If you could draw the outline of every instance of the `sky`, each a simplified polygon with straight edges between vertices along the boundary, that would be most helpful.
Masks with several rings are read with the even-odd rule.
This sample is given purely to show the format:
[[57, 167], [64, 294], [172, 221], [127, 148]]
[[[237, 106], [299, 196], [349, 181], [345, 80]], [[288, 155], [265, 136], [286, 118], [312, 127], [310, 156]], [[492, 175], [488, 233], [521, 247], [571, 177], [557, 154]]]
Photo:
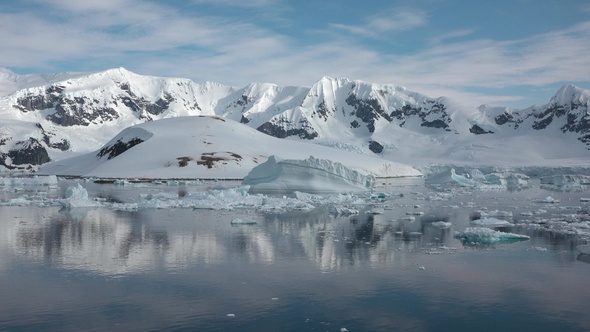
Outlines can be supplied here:
[[590, 90], [590, 4], [587, 0], [414, 0], [408, 1], [386, 0], [347, 1], [273, 0], [20, 0], [0, 2], [0, 65], [18, 74], [100, 71], [120, 66], [142, 75], [189, 78], [198, 83], [209, 81], [240, 87], [253, 82], [264, 82], [287, 86], [310, 86], [325, 76], [404, 86], [408, 89], [434, 97], [446, 96], [472, 106], [483, 104], [518, 107], [547, 103], [562, 85], [571, 83]]

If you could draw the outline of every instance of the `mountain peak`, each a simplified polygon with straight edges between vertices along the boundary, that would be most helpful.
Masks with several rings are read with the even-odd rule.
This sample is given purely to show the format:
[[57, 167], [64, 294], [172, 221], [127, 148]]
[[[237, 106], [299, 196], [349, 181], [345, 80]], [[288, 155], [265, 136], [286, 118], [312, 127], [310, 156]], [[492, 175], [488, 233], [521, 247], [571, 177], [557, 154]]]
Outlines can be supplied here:
[[564, 105], [569, 104], [573, 102], [578, 103], [586, 103], [590, 102], [590, 91], [582, 89], [573, 84], [564, 84], [551, 99], [550, 104]]

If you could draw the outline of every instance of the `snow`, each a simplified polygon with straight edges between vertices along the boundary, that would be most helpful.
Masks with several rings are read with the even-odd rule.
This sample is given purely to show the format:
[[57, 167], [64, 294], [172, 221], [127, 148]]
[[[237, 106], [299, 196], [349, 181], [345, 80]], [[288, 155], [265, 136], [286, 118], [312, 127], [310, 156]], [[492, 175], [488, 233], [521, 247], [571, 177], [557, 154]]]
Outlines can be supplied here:
[[[583, 114], [579, 114], [590, 101], [590, 92], [571, 85], [564, 85], [547, 104], [520, 110], [498, 107], [482, 106], [476, 109], [468, 107], [447, 98], [433, 98], [390, 84], [376, 84], [344, 78], [324, 77], [310, 87], [283, 87], [268, 83], [252, 83], [240, 89], [210, 82], [199, 84], [183, 78], [166, 78], [138, 75], [120, 67], [95, 73], [64, 73], [53, 75], [17, 75], [7, 70], [0, 71], [0, 141], [5, 137], [13, 138], [0, 147], [0, 153], [5, 152], [23, 138], [34, 137], [41, 142], [43, 138], [36, 125], [42, 125], [52, 142], [67, 140], [72, 148], [67, 151], [47, 147], [50, 158], [56, 161], [90, 152], [99, 148], [127, 127], [146, 121], [185, 116], [208, 115], [235, 121], [247, 120], [246, 126], [257, 128], [271, 120], [276, 122], [287, 121], [285, 129], [307, 129], [318, 134], [311, 143], [357, 152], [368, 158], [376, 158], [368, 148], [368, 142], [375, 141], [383, 145], [385, 150], [378, 155], [387, 170], [387, 163], [400, 162], [418, 167], [436, 164], [454, 165], [458, 176], [463, 176], [457, 167], [470, 166], [481, 169], [501, 166], [524, 169], [534, 172], [535, 167], [555, 168], [560, 167], [582, 168], [586, 174], [590, 174], [588, 149], [579, 139], [581, 134], [559, 130], [568, 117], [556, 118], [547, 129], [537, 131], [531, 128], [532, 123], [550, 106], [562, 106], [569, 110], [575, 105], [581, 105], [574, 113], [581, 119]], [[84, 106], [89, 114], [98, 109], [112, 109], [119, 115], [113, 120], [94, 120], [86, 126], [59, 126], [46, 119], [55, 109], [22, 113], [13, 107], [21, 97], [44, 95], [52, 84], [64, 89], [59, 93], [69, 100], [85, 98], [90, 104]], [[374, 117], [374, 131], [368, 130], [368, 123], [353, 115], [357, 110], [346, 101], [351, 95], [366, 104], [373, 103], [390, 115], [408, 105], [428, 111], [424, 119], [413, 115], [395, 115], [391, 122], [382, 117]], [[174, 98], [162, 114], [149, 114], [144, 110], [133, 110], [120, 101], [130, 93], [152, 104], [168, 94]], [[508, 176], [504, 173], [488, 172], [485, 178], [478, 178], [477, 185], [521, 187], [526, 185], [528, 171]], [[303, 159], [311, 155], [320, 158], [343, 162], [312, 151], [297, 155], [282, 155], [280, 151], [264, 151], [262, 160], [273, 154], [285, 159]], [[436, 121], [444, 113], [451, 119], [448, 130], [424, 127], [421, 120]], [[523, 121], [518, 130], [512, 125], [498, 125], [494, 118], [505, 113]], [[230, 172], [223, 176], [212, 171], [207, 175], [220, 178], [242, 178], [254, 165], [241, 165], [246, 169], [239, 176]], [[473, 135], [468, 130], [475, 124], [495, 134]], [[175, 177], [161, 170], [154, 174], [152, 168], [145, 176], [166, 178]], [[445, 113], [429, 112], [432, 104], [445, 106]], [[107, 174], [111, 167], [101, 166], [96, 169], [96, 174]], [[179, 172], [175, 169], [176, 176], [194, 178], [189, 172]], [[394, 166], [390, 173], [381, 176], [397, 176], [399, 170]], [[359, 127], [353, 129], [350, 123], [358, 119]], [[287, 140], [298, 140], [298, 136], [292, 136]], [[166, 162], [174, 164], [178, 161], [174, 159]], [[467, 179], [457, 178], [459, 184]]]
[[267, 161], [253, 168], [243, 180], [243, 184], [251, 186], [251, 192], [285, 192], [300, 191], [323, 192], [361, 192], [368, 191], [372, 188], [375, 181], [374, 177], [348, 168], [342, 164], [325, 159], [314, 158], [313, 156], [302, 160], [286, 159], [278, 159], [274, 156], [270, 156]]
[[[371, 156], [364, 156], [324, 146], [297, 141], [274, 138], [234, 121], [216, 117], [202, 116], [180, 117], [154, 121], [127, 128], [110, 140], [101, 150], [111, 151], [117, 142], [127, 143], [135, 139], [143, 141], [116, 156], [100, 155], [101, 149], [91, 153], [47, 164], [40, 169], [40, 174], [71, 175], [93, 177], [121, 178], [184, 179], [243, 179], [254, 167], [266, 162], [271, 155], [282, 160], [306, 160], [311, 155], [315, 156], [318, 163], [324, 163], [323, 167], [341, 165], [358, 176], [375, 177], [410, 177], [421, 176], [421, 173], [409, 166]], [[315, 165], [306, 168], [306, 173], [316, 174]]]

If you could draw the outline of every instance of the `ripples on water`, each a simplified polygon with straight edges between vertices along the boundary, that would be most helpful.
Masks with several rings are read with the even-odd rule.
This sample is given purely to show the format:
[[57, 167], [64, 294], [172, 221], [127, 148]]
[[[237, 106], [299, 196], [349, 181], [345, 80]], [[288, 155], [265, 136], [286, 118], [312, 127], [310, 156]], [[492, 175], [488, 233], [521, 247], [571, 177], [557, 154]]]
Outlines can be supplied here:
[[[523, 218], [521, 212], [537, 212], [536, 216], [550, 219], [579, 213], [585, 192], [547, 192], [537, 185], [518, 191], [481, 191], [457, 188], [432, 188], [414, 183], [383, 183], [381, 190], [389, 195], [371, 198], [356, 216], [332, 216], [328, 205], [309, 212], [263, 213], [248, 209], [226, 211], [183, 209], [140, 209], [136, 211], [116, 211], [103, 208], [83, 208], [64, 210], [57, 207], [0, 206], [0, 330], [72, 330], [241, 330], [392, 331], [491, 330], [579, 331], [590, 328], [590, 289], [587, 285], [590, 269], [587, 257], [578, 255], [574, 247], [584, 241], [580, 236], [550, 233], [531, 229], [504, 229], [532, 236], [529, 241], [479, 247], [465, 246], [452, 234], [467, 227], [478, 211], [511, 211], [515, 222]], [[124, 186], [84, 184], [92, 196], [116, 202], [133, 202], [142, 193], [165, 191], [182, 192], [206, 189], [214, 184], [178, 187], [145, 184]], [[61, 181], [58, 188], [26, 188], [22, 191], [0, 190], [0, 200], [29, 194], [60, 198], [70, 182]], [[544, 205], [535, 201], [550, 195], [562, 200], [560, 205]], [[231, 225], [235, 218], [246, 218], [257, 223], [252, 225]], [[434, 221], [451, 222], [450, 229], [431, 226]]]

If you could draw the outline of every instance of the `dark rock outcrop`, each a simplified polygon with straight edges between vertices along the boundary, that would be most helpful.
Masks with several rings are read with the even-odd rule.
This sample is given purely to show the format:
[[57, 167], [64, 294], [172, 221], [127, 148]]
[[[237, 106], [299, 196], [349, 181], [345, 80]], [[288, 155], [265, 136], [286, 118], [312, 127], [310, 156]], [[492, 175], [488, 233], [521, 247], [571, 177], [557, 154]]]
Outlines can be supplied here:
[[100, 158], [107, 155], [109, 160], [123, 153], [128, 150], [134, 146], [145, 141], [139, 138], [138, 138], [134, 138], [124, 143], [121, 139], [117, 140], [114, 144], [104, 147], [98, 152], [97, 157]]
[[375, 141], [370, 141], [369, 144], [369, 149], [373, 152], [377, 154], [381, 153], [383, 151], [384, 147], [379, 142]]
[[10, 157], [12, 165], [40, 165], [51, 161], [47, 151], [39, 141], [34, 138], [30, 138], [26, 141], [21, 141], [17, 142], [11, 150], [6, 153], [6, 157]]

